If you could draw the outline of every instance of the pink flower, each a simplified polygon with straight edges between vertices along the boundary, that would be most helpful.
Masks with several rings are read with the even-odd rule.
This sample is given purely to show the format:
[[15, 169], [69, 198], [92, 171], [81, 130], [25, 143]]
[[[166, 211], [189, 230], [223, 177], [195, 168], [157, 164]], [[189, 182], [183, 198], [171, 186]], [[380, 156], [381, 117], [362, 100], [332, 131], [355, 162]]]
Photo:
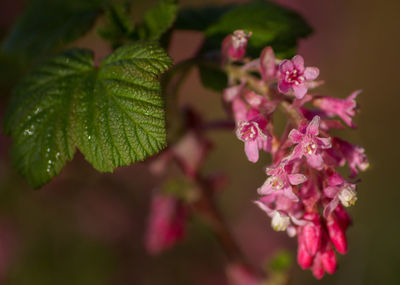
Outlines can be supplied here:
[[268, 168], [266, 173], [270, 176], [265, 182], [258, 190], [259, 195], [267, 195], [273, 193], [277, 191], [281, 191], [288, 199], [295, 201], [299, 200], [297, 196], [293, 192], [292, 185], [298, 185], [306, 181], [308, 179], [302, 174], [288, 174], [285, 168], [285, 164], [281, 163], [281, 164], [274, 168]]
[[304, 68], [304, 61], [303, 56], [297, 55], [291, 60], [284, 60], [279, 64], [280, 78], [278, 84], [278, 90], [282, 93], [286, 94], [292, 89], [296, 97], [300, 99], [306, 95], [308, 88], [305, 81], [311, 81], [317, 78], [319, 74], [319, 69], [315, 67], [310, 67]]
[[302, 225], [306, 222], [299, 219], [303, 216], [303, 208], [301, 203], [295, 203], [293, 200], [289, 199], [281, 193], [276, 192], [267, 196], [263, 196], [258, 200], [254, 202], [257, 206], [267, 214], [271, 219], [271, 227], [276, 231], [284, 231], [286, 230], [289, 236], [292, 237], [296, 235], [296, 226]]
[[181, 202], [174, 197], [161, 194], [155, 194], [152, 199], [150, 213], [149, 222], [146, 235], [145, 246], [149, 253], [156, 254], [171, 247], [184, 237], [186, 220], [186, 210]]
[[243, 58], [245, 54], [248, 41], [252, 33], [247, 33], [242, 30], [237, 30], [231, 35], [227, 36], [224, 40], [222, 44], [222, 52], [225, 58], [229, 58], [233, 60], [239, 60]]
[[300, 158], [305, 156], [309, 165], [316, 169], [321, 170], [324, 163], [321, 154], [321, 149], [326, 149], [331, 147], [331, 139], [318, 137], [319, 131], [320, 117], [316, 115], [309, 124], [306, 129], [304, 133], [298, 130], [294, 129], [289, 133], [289, 137], [291, 141], [297, 145], [294, 149], [292, 156], [292, 158]]
[[[244, 142], [245, 146], [244, 145], [245, 152], [249, 161], [253, 162], [257, 162], [259, 158], [259, 150], [270, 151], [271, 145], [271, 137], [268, 133], [266, 129], [268, 123], [265, 117], [261, 115], [256, 109], [251, 109], [247, 112], [246, 119], [239, 122], [236, 130], [236, 134], [238, 138]], [[242, 119], [242, 109], [237, 104], [238, 110], [235, 117], [238, 119]]]
[[323, 191], [327, 198], [333, 199], [329, 203], [324, 210], [324, 216], [327, 217], [334, 211], [340, 202], [343, 206], [348, 207], [355, 204], [357, 197], [355, 189], [356, 189], [355, 184], [352, 184], [345, 181], [339, 174], [336, 173], [329, 177], [328, 181], [328, 185]]
[[262, 79], [264, 82], [268, 82], [275, 81], [277, 77], [278, 73], [278, 68], [273, 50], [270, 46], [267, 46], [262, 52], [260, 58], [260, 71]]
[[335, 154], [339, 165], [343, 166], [347, 160], [349, 167], [351, 172], [350, 177], [355, 177], [359, 171], [365, 171], [369, 166], [368, 158], [365, 154], [365, 150], [362, 147], [355, 145], [336, 137], [333, 137], [333, 147], [338, 153], [334, 153], [330, 152], [330, 155], [335, 156]]
[[344, 99], [329, 97], [324, 97], [314, 100], [314, 105], [318, 107], [322, 110], [330, 117], [332, 117], [336, 115], [340, 117], [349, 127], [355, 127], [354, 123], [352, 122], [352, 118], [355, 114], [356, 103], [355, 99], [357, 95], [361, 93], [361, 90], [357, 90], [351, 94], [348, 98]]
[[273, 112], [275, 109], [278, 102], [268, 100], [267, 98], [258, 94], [253, 91], [246, 90], [244, 93], [244, 98], [251, 108], [256, 109], [262, 112], [264, 112], [268, 114]]

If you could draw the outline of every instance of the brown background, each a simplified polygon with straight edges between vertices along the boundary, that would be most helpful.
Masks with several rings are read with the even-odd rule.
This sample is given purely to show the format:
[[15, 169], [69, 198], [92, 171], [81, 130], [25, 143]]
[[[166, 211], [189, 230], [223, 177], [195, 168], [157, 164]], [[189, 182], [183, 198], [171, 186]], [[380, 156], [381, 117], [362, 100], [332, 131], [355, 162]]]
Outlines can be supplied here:
[[[10, 140], [0, 133], [0, 224], [4, 228], [2, 236], [0, 228], [0, 263], [8, 263], [5, 284], [224, 284], [224, 256], [215, 240], [198, 220], [191, 221], [188, 238], [175, 249], [157, 258], [151, 258], [145, 252], [142, 245], [144, 227], [150, 193], [156, 182], [149, 174], [144, 164], [118, 169], [115, 175], [96, 173], [79, 154], [56, 179], [39, 191], [32, 191], [12, 168], [9, 155]], [[360, 88], [365, 91], [359, 96], [361, 112], [356, 120], [359, 130], [345, 131], [341, 135], [365, 147], [371, 163], [371, 169], [363, 175], [359, 188], [359, 199], [355, 207], [350, 210], [354, 217], [354, 225], [349, 231], [349, 254], [340, 258], [340, 270], [333, 276], [329, 276], [318, 282], [295, 265], [291, 284], [400, 284], [400, 277], [399, 180], [399, 102], [398, 87], [400, 70], [399, 39], [400, 23], [399, 19], [400, 1], [346, 0], [284, 0], [278, 2], [293, 8], [302, 14], [315, 29], [314, 35], [301, 42], [299, 53], [305, 57], [307, 64], [318, 66], [327, 84], [321, 89], [327, 95], [343, 97]], [[241, 245], [254, 263], [260, 263], [280, 248], [288, 247], [294, 252], [297, 242], [271, 230], [264, 216], [250, 201], [257, 197], [255, 190], [265, 179], [262, 169], [267, 159], [254, 165], [247, 162], [242, 150], [242, 145], [229, 131], [221, 134], [213, 133], [209, 136], [215, 143], [215, 149], [204, 169], [205, 173], [224, 171], [231, 177], [229, 186], [221, 193], [220, 204]], [[223, 112], [220, 103], [220, 95], [202, 89], [195, 71], [182, 88], [182, 104], [191, 103], [209, 119], [223, 117]], [[192, 55], [202, 38], [197, 34], [179, 32], [174, 35], [172, 54], [177, 60]], [[19, 14], [24, 3], [14, 0], [0, 0], [0, 34], [4, 34]], [[99, 58], [108, 53], [108, 49], [93, 32], [72, 46], [92, 46]], [[7, 85], [3, 83], [0, 109], [2, 114], [7, 100]], [[139, 15], [142, 8], [150, 6], [153, 1], [134, 1], [137, 8], [135, 14]], [[212, 3], [217, 1], [187, 1], [180, 1], [186, 5]]]

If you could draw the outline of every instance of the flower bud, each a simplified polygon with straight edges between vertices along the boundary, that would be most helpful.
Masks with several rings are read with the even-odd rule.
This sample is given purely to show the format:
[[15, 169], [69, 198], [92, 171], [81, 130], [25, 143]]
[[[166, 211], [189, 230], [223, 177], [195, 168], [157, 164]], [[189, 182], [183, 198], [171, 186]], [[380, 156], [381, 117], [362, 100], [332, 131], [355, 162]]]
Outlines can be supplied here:
[[305, 248], [304, 243], [299, 243], [297, 255], [297, 261], [300, 266], [302, 269], [306, 269], [310, 267], [312, 265], [313, 261], [313, 256], [310, 255]]
[[326, 251], [325, 250], [322, 254], [321, 252], [321, 260], [323, 267], [327, 273], [331, 274], [335, 273], [337, 266], [337, 262], [335, 254], [333, 250], [334, 249], [330, 249]]
[[354, 184], [349, 184], [341, 190], [338, 196], [339, 199], [343, 206], [348, 207], [354, 205], [357, 199], [357, 197]]
[[336, 249], [339, 253], [344, 254], [347, 252], [347, 241], [346, 236], [344, 231], [340, 226], [337, 220], [333, 218], [328, 221], [327, 225], [329, 236]]
[[282, 215], [279, 211], [275, 211], [272, 218], [271, 223], [272, 228], [276, 231], [285, 231], [289, 225], [290, 223], [290, 219], [287, 215], [283, 214]]

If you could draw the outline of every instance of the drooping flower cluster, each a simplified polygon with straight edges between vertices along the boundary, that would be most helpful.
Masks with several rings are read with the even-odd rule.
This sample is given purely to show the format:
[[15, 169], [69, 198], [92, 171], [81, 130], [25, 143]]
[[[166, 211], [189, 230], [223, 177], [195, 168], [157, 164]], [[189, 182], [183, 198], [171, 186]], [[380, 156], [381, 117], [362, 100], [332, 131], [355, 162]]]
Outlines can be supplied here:
[[[361, 92], [356, 90], [346, 99], [310, 94], [309, 91], [322, 83], [316, 80], [320, 71], [315, 67], [305, 67], [303, 58], [298, 54], [290, 60], [277, 60], [271, 47], [266, 47], [261, 54], [259, 59], [251, 60], [245, 57], [248, 35], [244, 35], [242, 31], [236, 31], [232, 36], [228, 36], [223, 45], [223, 64], [229, 75], [229, 86], [224, 90], [223, 99], [231, 104], [233, 118], [236, 124], [236, 135], [244, 144], [245, 153], [249, 161], [257, 162], [261, 153], [271, 153], [272, 165], [265, 170], [268, 176], [265, 182], [257, 191], [262, 196], [255, 202], [271, 219], [271, 226], [277, 231], [285, 231], [292, 237], [297, 236], [298, 244], [298, 263], [303, 269], [310, 268], [316, 278], [321, 279], [325, 272], [331, 274], [336, 271], [337, 263], [335, 250], [341, 254], [347, 253], [346, 231], [351, 222], [350, 217], [345, 208], [355, 204], [357, 197], [355, 180], [347, 180], [338, 173], [338, 168], [347, 164], [350, 170], [349, 179], [354, 179], [359, 172], [368, 169], [368, 161], [363, 148], [352, 144], [330, 134], [330, 129], [341, 129], [345, 126], [334, 117], [341, 118], [348, 127], [356, 127], [352, 121], [356, 109], [355, 97]], [[279, 136], [274, 128], [273, 115], [279, 107], [288, 117], [283, 135]], [[240, 34], [240, 44], [233, 41]], [[306, 103], [317, 108], [305, 107]]]

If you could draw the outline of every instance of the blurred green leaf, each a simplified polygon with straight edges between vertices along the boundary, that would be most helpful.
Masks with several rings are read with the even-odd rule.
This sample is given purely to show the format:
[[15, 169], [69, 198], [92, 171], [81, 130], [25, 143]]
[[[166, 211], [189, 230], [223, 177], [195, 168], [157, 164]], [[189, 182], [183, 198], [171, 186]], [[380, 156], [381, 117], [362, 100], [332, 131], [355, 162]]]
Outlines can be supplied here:
[[129, 11], [130, 7], [130, 4], [127, 0], [123, 3], [117, 2], [106, 5], [105, 11], [105, 15], [107, 23], [106, 25], [98, 30], [99, 35], [104, 39], [109, 40], [113, 46], [121, 45], [120, 44], [125, 38], [129, 38], [130, 34], [134, 31], [134, 24]]
[[294, 54], [299, 39], [308, 36], [312, 31], [310, 27], [301, 16], [288, 9], [266, 1], [258, 0], [235, 6], [221, 17], [218, 21], [208, 27], [205, 32], [206, 36], [206, 40], [202, 51], [219, 50], [223, 39], [234, 31], [240, 29], [251, 31], [253, 32], [248, 45], [247, 52], [252, 56], [256, 57], [260, 55], [261, 51], [265, 46], [269, 45], [273, 47], [277, 55], [281, 57], [288, 57]]
[[234, 5], [227, 5], [223, 6], [216, 6], [196, 7], [186, 8], [181, 10], [178, 15], [175, 25], [175, 29], [188, 30], [205, 31], [208, 27], [218, 21], [221, 16], [228, 11], [234, 7]]
[[72, 159], [77, 146], [89, 162], [99, 171], [110, 171], [119, 166], [129, 165], [159, 152], [166, 144], [165, 117], [160, 84], [158, 78], [171, 64], [171, 60], [163, 50], [153, 43], [137, 43], [119, 48], [102, 62], [98, 70], [94, 67], [92, 51], [78, 49], [68, 50], [45, 61], [24, 78], [17, 88], [8, 109], [5, 124], [5, 131], [13, 137], [12, 155], [14, 163], [21, 174], [26, 177], [33, 187], [39, 187], [46, 183], [59, 173], [67, 161]]
[[199, 70], [200, 78], [204, 87], [215, 91], [220, 92], [226, 87], [228, 83], [228, 79], [226, 73], [219, 68], [218, 66], [212, 65], [200, 64], [199, 66]]
[[269, 267], [272, 271], [277, 272], [285, 272], [289, 270], [293, 263], [293, 258], [290, 252], [284, 250], [279, 252], [270, 260], [268, 268]]
[[91, 28], [97, 16], [106, 0], [32, 0], [28, 5], [9, 35], [5, 40], [3, 44], [3, 49], [9, 53], [21, 53], [29, 58], [43, 55], [79, 38]]
[[144, 15], [143, 22], [140, 27], [139, 36], [141, 39], [152, 40], [158, 40], [173, 24], [176, 18], [178, 10], [178, 5], [175, 0], [160, 0], [156, 5], [147, 11]]

